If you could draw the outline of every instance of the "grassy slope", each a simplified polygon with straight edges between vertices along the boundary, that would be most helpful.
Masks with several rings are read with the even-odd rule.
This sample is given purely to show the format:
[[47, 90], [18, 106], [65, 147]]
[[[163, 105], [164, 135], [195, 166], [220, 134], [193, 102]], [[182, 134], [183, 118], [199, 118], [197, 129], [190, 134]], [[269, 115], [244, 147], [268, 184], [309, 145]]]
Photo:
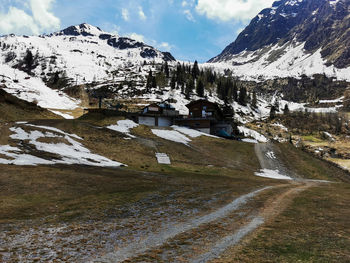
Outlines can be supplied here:
[[316, 158], [310, 154], [302, 151], [296, 148], [288, 143], [283, 144], [278, 144], [279, 151], [277, 154], [278, 158], [284, 162], [288, 168], [296, 172], [297, 174], [310, 179], [318, 179], [325, 180], [338, 181], [350, 183], [350, 175], [338, 168], [333, 165], [322, 160]]
[[272, 221], [265, 225], [260, 233], [246, 246], [240, 251], [225, 262], [288, 262], [292, 263], [297, 262], [349, 262], [350, 256], [350, 225], [349, 221], [350, 213], [348, 206], [350, 199], [350, 184], [331, 184], [326, 186], [312, 188], [300, 194], [285, 211]]
[[[120, 211], [127, 211], [128, 206], [151, 196], [157, 196], [158, 203], [166, 206], [166, 200], [170, 196], [180, 202], [184, 210], [195, 204], [187, 201], [195, 197], [200, 199], [195, 208], [203, 212], [208, 209], [206, 201], [218, 196], [217, 200], [209, 205], [211, 209], [218, 207], [229, 201], [234, 197], [265, 185], [279, 184], [281, 182], [252, 176], [254, 172], [260, 168], [254, 152], [254, 145], [240, 142], [202, 137], [193, 140], [191, 147], [161, 139], [152, 134], [149, 128], [141, 126], [132, 131], [139, 139], [125, 140], [125, 135], [106, 129], [99, 129], [95, 125], [100, 124], [105, 125], [115, 123], [118, 118], [101, 119], [97, 117], [92, 124], [86, 120], [38, 120], [36, 124], [53, 126], [78, 135], [84, 138], [83, 143], [94, 152], [129, 165], [124, 169], [91, 168], [78, 166], [30, 167], [1, 166], [0, 181], [0, 222], [4, 223], [43, 218], [48, 222], [74, 221], [82, 219], [100, 219], [124, 215]], [[350, 229], [349, 221], [344, 220], [350, 215], [345, 206], [350, 201], [349, 184], [343, 183], [314, 188], [302, 193], [284, 213], [264, 227], [263, 232], [236, 256], [234, 262], [277, 262], [295, 262], [299, 260], [305, 262], [332, 262], [326, 260], [336, 253], [341, 261], [349, 252], [346, 229]], [[277, 144], [280, 151], [276, 154], [286, 163], [289, 168], [308, 178], [321, 179], [333, 179], [337, 181], [348, 181], [349, 176], [339, 169], [330, 165], [286, 144]], [[165, 152], [169, 154], [173, 163], [170, 167], [157, 164], [154, 152]], [[336, 245], [329, 246], [330, 241]]]
[[[226, 202], [232, 200], [232, 195], [241, 194], [268, 184], [278, 184], [279, 182], [253, 176], [254, 172], [260, 168], [254, 153], [254, 145], [240, 142], [203, 137], [194, 139], [191, 147], [161, 139], [153, 134], [149, 128], [141, 126], [132, 131], [139, 138], [131, 140], [125, 140], [125, 135], [108, 129], [97, 127], [88, 122], [77, 120], [36, 120], [34, 124], [56, 127], [70, 133], [74, 133], [84, 138], [83, 144], [93, 152], [129, 165], [124, 169], [92, 168], [78, 166], [24, 167], [2, 165], [0, 175], [0, 222], [13, 222], [14, 220], [33, 219], [47, 216], [49, 221], [52, 215], [57, 215], [56, 220], [70, 220], [89, 217], [93, 214], [96, 218], [106, 215], [105, 211], [112, 207], [117, 207], [132, 203], [155, 194], [165, 197], [171, 192], [178, 191], [185, 191], [181, 199], [185, 202], [195, 196], [210, 199], [218, 193], [227, 192], [227, 196], [217, 199], [221, 202]], [[158, 165], [155, 156], [155, 152], [165, 152], [171, 156], [172, 166]], [[105, 125], [115, 123], [116, 119], [99, 121]], [[2, 127], [5, 132], [11, 126]], [[11, 133], [3, 134], [7, 137]]]
[[295, 170], [299, 174], [304, 175], [309, 178], [319, 179], [321, 178], [337, 182], [338, 183], [325, 184], [311, 188], [299, 194], [285, 210], [273, 220], [264, 225], [257, 236], [239, 251], [235, 251], [227, 256], [221, 262], [288, 262], [292, 263], [297, 262], [349, 262], [350, 256], [350, 222], [348, 219], [350, 216], [350, 210], [347, 208], [350, 201], [350, 178], [349, 174], [331, 164], [315, 158], [311, 155], [301, 151], [288, 144], [277, 144], [281, 151], [277, 154], [290, 168]]
[[62, 118], [52, 113], [47, 110], [37, 106], [33, 103], [26, 102], [15, 97], [1, 89], [0, 90], [0, 121], [19, 121], [23, 120], [42, 119], [60, 119]]

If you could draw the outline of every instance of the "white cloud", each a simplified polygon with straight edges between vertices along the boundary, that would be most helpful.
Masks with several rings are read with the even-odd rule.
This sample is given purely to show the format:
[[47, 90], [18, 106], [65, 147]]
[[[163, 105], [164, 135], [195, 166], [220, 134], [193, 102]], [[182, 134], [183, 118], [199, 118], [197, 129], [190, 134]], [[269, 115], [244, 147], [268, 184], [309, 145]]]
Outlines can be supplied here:
[[270, 7], [275, 0], [198, 0], [196, 7], [196, 11], [202, 15], [206, 15], [210, 19], [218, 19], [222, 21], [239, 20], [243, 21], [251, 19], [259, 13], [263, 8]]
[[139, 9], [138, 14], [141, 20], [146, 20], [147, 18], [141, 6], [139, 6]]
[[129, 13], [128, 9], [124, 8], [122, 10], [122, 16], [123, 20], [128, 21], [129, 21]]
[[56, 17], [55, 17], [53, 13], [49, 12], [50, 9], [55, 0], [31, 0], [30, 4], [34, 19], [42, 28], [46, 28], [50, 29], [51, 28], [56, 28], [56, 29], [60, 27], [60, 20]]
[[128, 37], [135, 40], [140, 42], [144, 42], [145, 44], [145, 37], [143, 35], [135, 33], [132, 33], [128, 34]]
[[183, 8], [184, 7], [193, 7], [195, 3], [195, 1], [193, 0], [183, 0], [181, 4]]
[[134, 40], [145, 43], [145, 44], [150, 45], [162, 51], [171, 51], [171, 50], [174, 46], [170, 44], [167, 42], [163, 42], [159, 43], [155, 40], [146, 38], [146, 37], [140, 34], [134, 33], [130, 33], [126, 36]]
[[[32, 14], [32, 16], [23, 10], [12, 6], [10, 6], [7, 13], [0, 13], [0, 34], [7, 34], [11, 33], [20, 34], [39, 34], [46, 30], [50, 30], [59, 29], [60, 25], [60, 21], [51, 11], [52, 4], [56, 1], [54, 0], [30, 0], [29, 8]], [[22, 3], [25, 8], [28, 5], [28, 1]]]
[[187, 9], [183, 11], [183, 12], [188, 20], [194, 22], [195, 22], [195, 20], [190, 10]]
[[162, 42], [161, 44], [157, 45], [157, 48], [163, 51], [167, 51], [170, 52], [173, 47], [173, 46], [166, 42]]

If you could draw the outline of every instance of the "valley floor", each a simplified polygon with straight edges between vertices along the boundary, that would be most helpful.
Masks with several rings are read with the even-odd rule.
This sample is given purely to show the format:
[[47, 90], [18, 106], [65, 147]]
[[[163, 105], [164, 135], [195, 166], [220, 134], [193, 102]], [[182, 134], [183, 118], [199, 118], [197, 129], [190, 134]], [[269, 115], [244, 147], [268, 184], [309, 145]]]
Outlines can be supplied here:
[[[0, 262], [347, 262], [350, 257], [350, 229], [348, 204], [350, 200], [350, 176], [339, 169], [298, 150], [287, 144], [252, 144], [204, 137], [193, 138], [189, 144], [174, 143], [158, 137], [144, 127], [137, 127], [131, 131], [136, 138], [125, 140], [125, 135], [102, 128], [110, 123], [59, 120], [36, 122], [30, 125], [58, 128], [81, 138], [81, 143], [98, 154], [128, 165], [120, 168], [98, 167], [75, 164], [62, 164], [30, 166], [0, 165]], [[2, 124], [0, 144], [16, 145], [25, 151], [31, 150], [29, 140], [8, 139], [10, 128], [20, 126], [29, 134], [33, 126], [14, 124]], [[272, 171], [276, 169], [295, 180], [277, 180], [253, 175], [261, 168]], [[155, 160], [154, 151], [168, 153], [172, 160], [172, 166], [158, 165]], [[146, 157], [153, 152], [153, 158]]]

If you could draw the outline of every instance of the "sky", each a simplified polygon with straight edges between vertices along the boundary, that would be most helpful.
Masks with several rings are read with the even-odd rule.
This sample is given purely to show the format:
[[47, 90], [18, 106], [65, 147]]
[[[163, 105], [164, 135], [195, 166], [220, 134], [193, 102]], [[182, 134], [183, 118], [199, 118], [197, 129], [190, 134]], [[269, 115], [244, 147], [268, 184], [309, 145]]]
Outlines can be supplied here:
[[68, 26], [86, 23], [99, 27], [104, 31], [116, 33], [121, 36], [126, 36], [142, 41], [163, 51], [169, 51], [179, 60], [204, 62], [217, 55], [229, 44], [235, 40], [237, 36], [261, 10], [272, 5], [273, 0], [0, 0], [0, 35], [11, 34], [9, 33], [32, 35], [55, 32]]

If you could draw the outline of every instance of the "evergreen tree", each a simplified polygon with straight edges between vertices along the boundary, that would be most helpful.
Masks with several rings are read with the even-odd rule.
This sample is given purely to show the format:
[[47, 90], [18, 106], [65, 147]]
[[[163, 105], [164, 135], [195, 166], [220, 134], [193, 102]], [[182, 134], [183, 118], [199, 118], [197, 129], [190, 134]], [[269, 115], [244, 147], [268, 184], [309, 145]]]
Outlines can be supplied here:
[[26, 54], [26, 55], [24, 59], [24, 62], [26, 66], [26, 71], [29, 75], [30, 74], [34, 63], [34, 57], [32, 53], [28, 48]]
[[283, 110], [284, 114], [284, 115], [288, 115], [289, 113], [289, 109], [288, 104], [285, 104], [285, 106]]
[[223, 84], [221, 79], [219, 79], [217, 85], [217, 94], [220, 99], [221, 99], [225, 98], [223, 96]]
[[152, 88], [152, 84], [153, 78], [152, 69], [151, 71], [150, 69], [149, 74], [147, 78], [146, 88], [146, 92], [149, 93], [151, 88]]
[[171, 84], [170, 85], [172, 90], [173, 88], [173, 91], [176, 87], [176, 78], [174, 74], [171, 79]]
[[204, 97], [204, 85], [202, 79], [199, 79], [197, 82], [196, 91], [198, 96], [200, 97]]
[[198, 63], [199, 62], [195, 61], [192, 69], [192, 75], [193, 79], [197, 79], [200, 73], [199, 66], [198, 67]]
[[167, 78], [169, 78], [170, 75], [169, 68], [167, 61], [166, 60], [164, 67], [164, 72]]
[[186, 87], [185, 91], [186, 99], [189, 99], [190, 97], [190, 95], [194, 88], [194, 81], [192, 77], [189, 77]]
[[257, 95], [255, 91], [253, 93], [252, 104], [251, 102], [252, 108], [256, 109], [257, 107]]
[[156, 77], [153, 77], [152, 80], [152, 88], [156, 89], [157, 87], [157, 82]]
[[270, 111], [270, 118], [271, 120], [275, 118], [276, 116], [276, 107], [273, 105], [272, 104]]
[[247, 101], [247, 92], [245, 88], [246, 87], [241, 87], [239, 95], [239, 99], [238, 100], [239, 104], [243, 105], [244, 106], [246, 105]]
[[238, 92], [237, 83], [235, 82], [234, 81], [232, 94], [233, 100], [237, 102], [238, 100]]

